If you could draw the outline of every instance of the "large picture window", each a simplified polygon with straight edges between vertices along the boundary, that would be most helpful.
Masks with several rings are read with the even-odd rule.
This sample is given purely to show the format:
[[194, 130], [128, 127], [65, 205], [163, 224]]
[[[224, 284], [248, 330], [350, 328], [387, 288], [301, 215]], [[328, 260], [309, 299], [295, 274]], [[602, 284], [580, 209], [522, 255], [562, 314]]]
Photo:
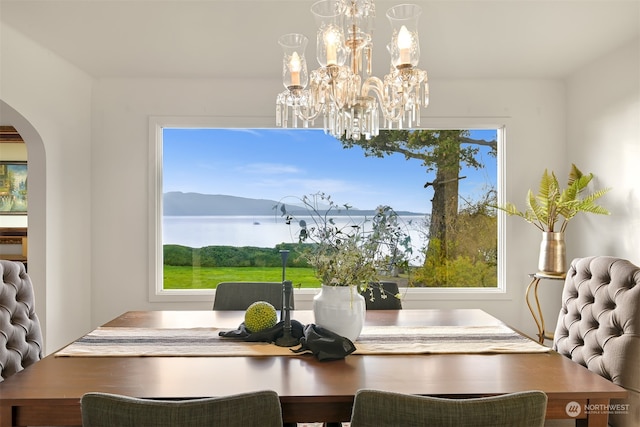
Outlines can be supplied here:
[[[412, 290], [443, 289], [499, 290], [498, 235], [497, 214], [491, 206], [497, 202], [498, 174], [498, 155], [502, 134], [499, 129], [476, 129], [397, 131], [384, 131], [374, 140], [355, 143], [338, 140], [316, 129], [262, 129], [174, 126], [156, 126], [157, 173], [156, 232], [161, 239], [156, 258], [159, 283], [155, 290], [175, 294], [211, 291], [221, 281], [280, 281], [283, 275], [279, 250], [296, 243], [296, 236], [274, 208], [282, 200], [322, 192], [338, 203], [351, 205], [351, 215], [364, 215], [381, 205], [391, 206], [401, 217], [410, 232], [414, 255], [409, 271], [401, 271], [393, 280]], [[299, 267], [287, 266], [286, 277], [300, 288], [320, 287], [310, 268]]]

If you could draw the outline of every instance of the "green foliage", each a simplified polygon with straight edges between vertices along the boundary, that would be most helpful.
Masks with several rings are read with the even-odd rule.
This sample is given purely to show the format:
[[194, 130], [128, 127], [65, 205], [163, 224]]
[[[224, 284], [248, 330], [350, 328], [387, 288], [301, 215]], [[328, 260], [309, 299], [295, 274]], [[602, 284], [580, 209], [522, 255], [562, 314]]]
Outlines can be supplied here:
[[189, 247], [178, 245], [163, 245], [163, 259], [164, 265], [183, 266], [189, 266], [193, 265], [193, 253], [194, 249]]
[[415, 281], [426, 287], [497, 287], [497, 267], [488, 263], [472, 259], [466, 256], [460, 256], [454, 259], [445, 259], [440, 262], [429, 262], [416, 272], [415, 277]]
[[191, 266], [196, 265], [204, 267], [282, 267], [282, 260], [279, 250], [285, 249], [291, 252], [287, 265], [294, 267], [310, 267], [299, 254], [300, 247], [290, 244], [280, 244], [273, 248], [218, 246], [209, 246], [201, 248], [194, 248], [178, 245], [164, 245], [163, 252], [164, 264], [175, 266]]
[[366, 156], [381, 157], [395, 153], [403, 154], [406, 159], [419, 159], [428, 173], [442, 167], [442, 165], [453, 161], [457, 164], [462, 163], [476, 169], [483, 167], [476, 158], [479, 144], [491, 147], [493, 156], [496, 152], [496, 141], [488, 141], [469, 139], [469, 130], [428, 130], [424, 129], [415, 131], [403, 130], [381, 130], [379, 135], [369, 140], [354, 140], [342, 138], [341, 142], [344, 148], [351, 148], [357, 145], [363, 149]]
[[497, 287], [497, 218], [494, 210], [490, 209], [491, 203], [495, 198], [495, 191], [489, 191], [483, 198], [476, 202], [470, 203], [458, 213], [454, 228], [447, 233], [449, 239], [445, 246], [440, 239], [432, 238], [426, 256], [424, 265], [415, 272], [414, 279], [416, 286], [439, 287]]
[[482, 262], [492, 266], [497, 266], [497, 217], [494, 211], [490, 208], [490, 203], [495, 200], [495, 192], [491, 190], [486, 194], [484, 198], [475, 203], [471, 203], [459, 212], [455, 225], [455, 230], [449, 235], [453, 236], [453, 241], [450, 248], [453, 251], [452, 258], [461, 256], [469, 258], [473, 263]]
[[582, 198], [579, 197], [593, 179], [593, 173], [585, 175], [573, 163], [568, 178], [567, 188], [561, 190], [555, 173], [545, 170], [540, 181], [538, 194], [534, 195], [532, 190], [528, 191], [526, 202], [527, 208], [524, 212], [519, 210], [513, 203], [508, 202], [503, 206], [495, 206], [496, 208], [504, 211], [509, 215], [513, 215], [521, 217], [544, 232], [556, 232], [556, 223], [562, 219], [559, 231], [564, 232], [569, 221], [580, 212], [606, 215], [610, 214], [608, 210], [594, 202], [607, 193], [609, 189], [598, 190]]

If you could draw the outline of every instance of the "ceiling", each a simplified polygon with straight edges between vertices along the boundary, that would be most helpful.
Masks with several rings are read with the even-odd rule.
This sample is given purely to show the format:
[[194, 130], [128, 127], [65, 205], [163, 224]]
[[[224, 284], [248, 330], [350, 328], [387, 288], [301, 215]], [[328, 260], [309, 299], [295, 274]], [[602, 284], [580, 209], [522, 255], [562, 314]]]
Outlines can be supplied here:
[[[0, 21], [97, 78], [273, 78], [281, 73], [281, 51], [276, 41], [280, 35], [291, 32], [302, 32], [310, 38], [306, 61], [315, 69], [315, 24], [309, 9], [313, 1], [307, 0], [0, 0]], [[640, 25], [640, 0], [467, 0], [416, 1], [424, 9], [420, 22], [421, 56], [420, 67], [427, 70], [432, 78], [561, 78], [639, 35]], [[398, 2], [376, 1], [377, 18], [374, 39], [374, 69], [377, 76], [388, 72], [388, 55], [385, 48], [391, 33], [384, 11]]]

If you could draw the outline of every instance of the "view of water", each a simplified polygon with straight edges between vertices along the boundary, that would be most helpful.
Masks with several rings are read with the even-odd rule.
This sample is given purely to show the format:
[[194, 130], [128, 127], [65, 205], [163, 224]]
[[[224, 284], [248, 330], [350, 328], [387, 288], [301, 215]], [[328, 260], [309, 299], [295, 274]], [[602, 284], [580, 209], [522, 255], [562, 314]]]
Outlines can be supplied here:
[[[216, 245], [237, 246], [251, 246], [271, 248], [280, 243], [292, 243], [297, 242], [296, 232], [297, 226], [289, 226], [285, 224], [282, 218], [273, 216], [164, 216], [163, 221], [163, 244], [177, 244], [197, 248]], [[423, 216], [406, 216], [401, 218], [408, 224], [411, 220], [410, 233], [415, 251], [424, 245], [421, 233], [418, 231], [423, 221]], [[365, 219], [355, 217], [354, 221], [359, 222]]]

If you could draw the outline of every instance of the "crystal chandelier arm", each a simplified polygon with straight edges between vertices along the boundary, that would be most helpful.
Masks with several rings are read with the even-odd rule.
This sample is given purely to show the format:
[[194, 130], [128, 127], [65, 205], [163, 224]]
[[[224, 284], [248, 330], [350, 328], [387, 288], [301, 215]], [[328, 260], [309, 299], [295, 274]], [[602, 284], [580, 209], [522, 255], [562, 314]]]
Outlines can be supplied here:
[[292, 89], [288, 89], [278, 95], [276, 102], [276, 125], [286, 127], [291, 120], [293, 127], [298, 127], [298, 120], [302, 120], [305, 128], [310, 124], [318, 117], [324, 108], [322, 104], [314, 105], [313, 98], [309, 91], [298, 88]]
[[330, 102], [335, 104], [339, 109], [343, 109], [345, 106], [345, 99], [346, 99], [345, 95], [339, 91], [338, 85], [335, 79], [331, 79], [329, 83], [330, 90], [327, 91], [327, 95], [329, 98]]
[[383, 82], [378, 77], [374, 76], [369, 76], [371, 77], [366, 78], [362, 86], [361, 92], [361, 96], [365, 97], [368, 96], [370, 91], [373, 91], [377, 95], [379, 100], [382, 100]]
[[[371, 91], [375, 94], [379, 102], [384, 118], [388, 121], [395, 122], [399, 120], [403, 113], [403, 108], [397, 108], [397, 105], [391, 105], [393, 101], [391, 99], [387, 99], [384, 95], [385, 91], [384, 88], [384, 84], [381, 79], [375, 76], [369, 76], [364, 82], [362, 86], [361, 95], [363, 97], [367, 97]], [[393, 114], [395, 110], [396, 114]]]
[[310, 111], [312, 113], [308, 115], [307, 116], [304, 112], [302, 108], [298, 108], [294, 111], [297, 116], [297, 117], [304, 121], [309, 122], [313, 122], [319, 115], [322, 111], [324, 109], [320, 108], [305, 108], [304, 110]]

